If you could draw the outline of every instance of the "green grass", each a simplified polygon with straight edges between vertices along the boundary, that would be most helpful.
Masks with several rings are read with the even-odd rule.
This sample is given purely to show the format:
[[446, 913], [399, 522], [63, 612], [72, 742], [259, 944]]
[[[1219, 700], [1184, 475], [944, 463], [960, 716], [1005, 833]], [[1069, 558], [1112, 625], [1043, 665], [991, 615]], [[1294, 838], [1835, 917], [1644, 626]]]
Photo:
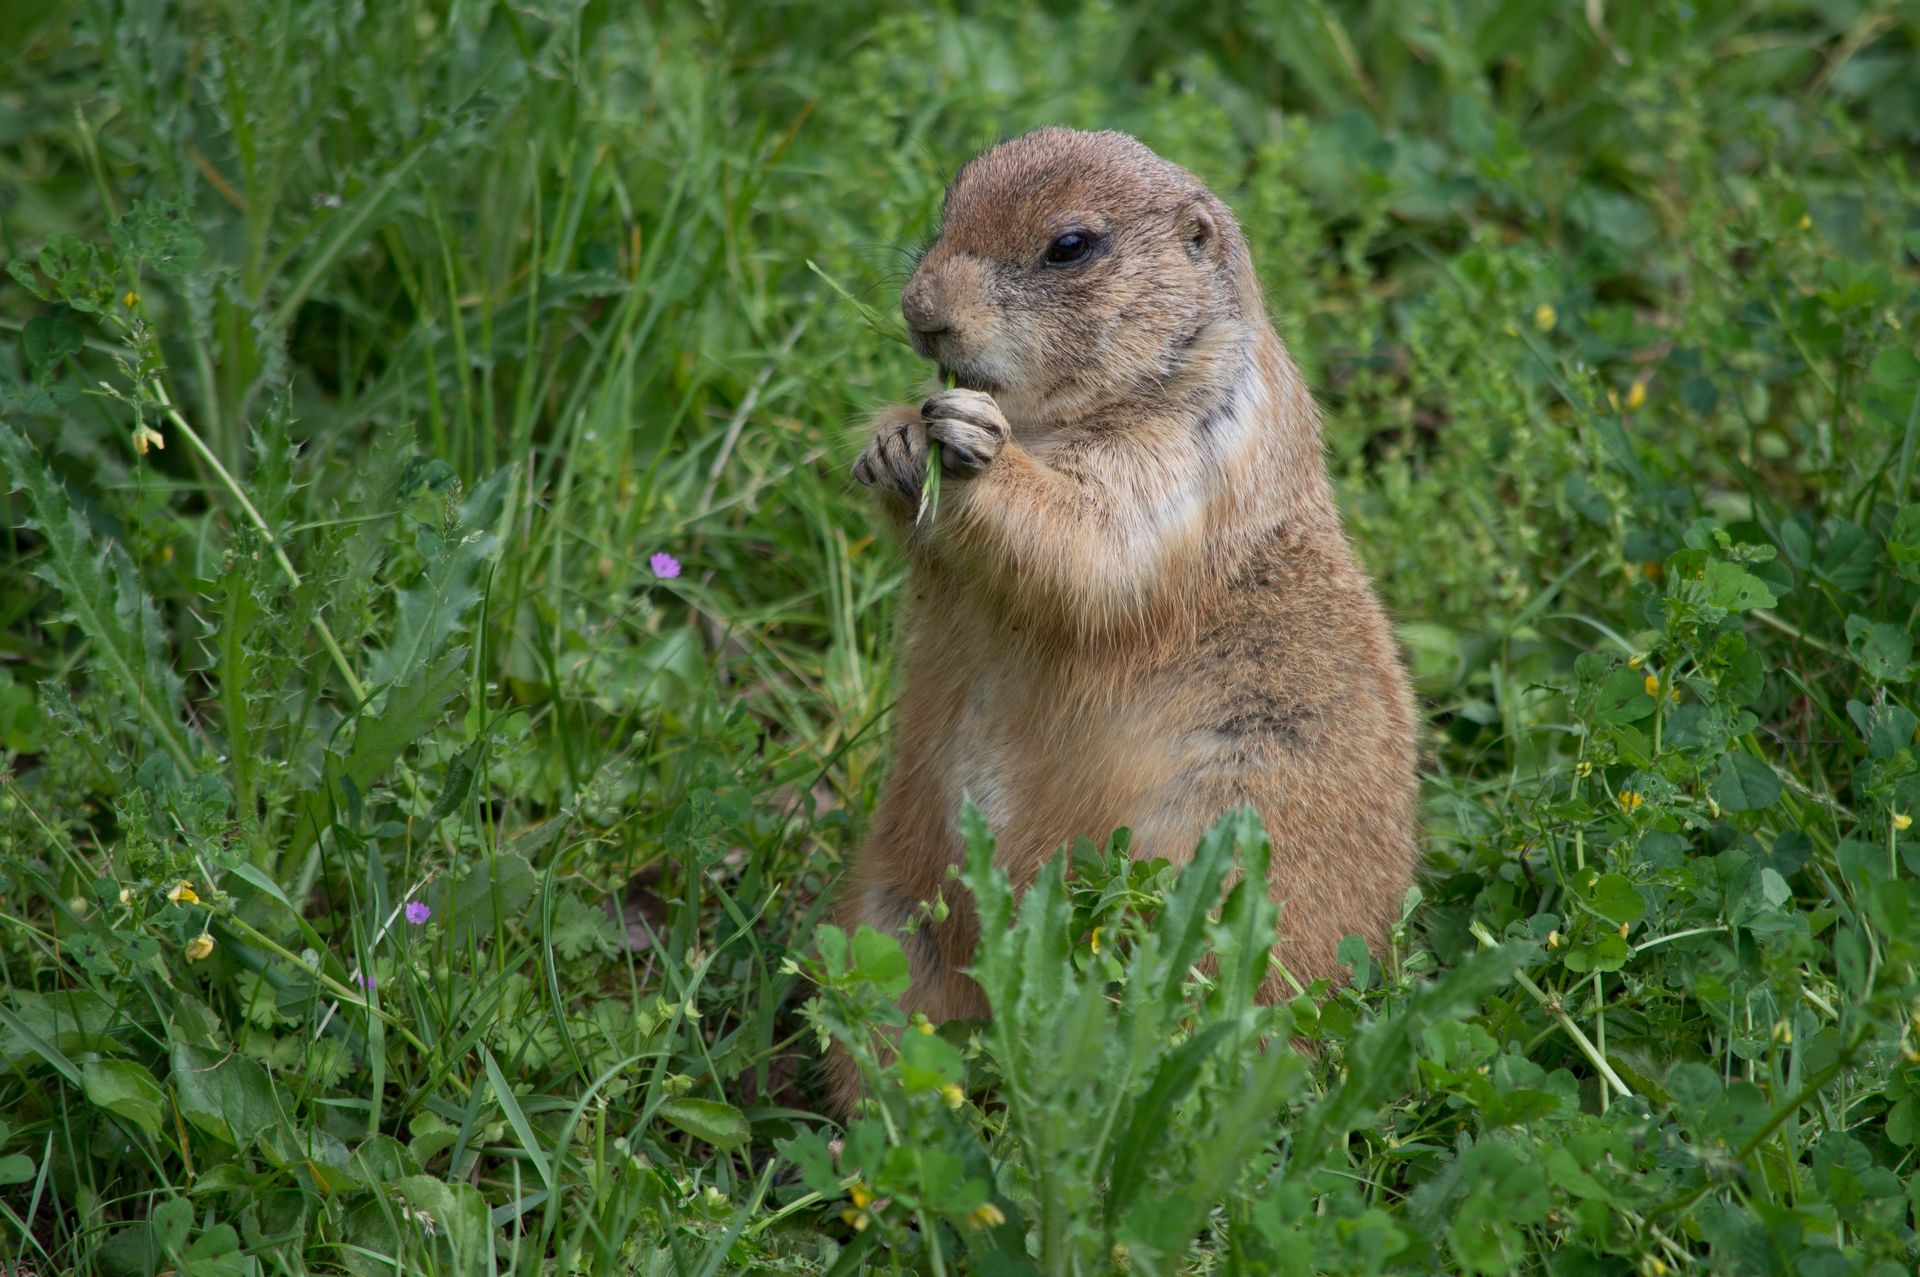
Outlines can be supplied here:
[[[44, 1273], [1912, 1272], [1920, 1197], [1920, 848], [1914, 633], [1919, 616], [1920, 14], [1911, 4], [1696, 0], [1691, 6], [1329, 0], [1266, 7], [672, 5], [26, 3], [0, 30], [0, 471], [0, 979], [0, 1270]], [[977, 832], [964, 887], [1007, 924], [979, 959], [996, 1022], [919, 1034], [885, 1067], [870, 1049], [902, 970], [895, 945], [817, 927], [884, 772], [898, 564], [845, 477], [863, 412], [925, 386], [928, 370], [882, 331], [949, 173], [983, 144], [1044, 122], [1127, 129], [1211, 182], [1241, 215], [1281, 326], [1330, 412], [1329, 452], [1353, 538], [1395, 615], [1426, 707], [1425, 874], [1388, 954], [1350, 950], [1352, 985], [1284, 1008], [1254, 1006], [1266, 907], [1218, 884], [1265, 843], [1231, 816], [1179, 879], [1088, 844], [1015, 910]], [[811, 1065], [829, 1034], [850, 1038], [881, 1103], [845, 1132], [822, 1115]]]

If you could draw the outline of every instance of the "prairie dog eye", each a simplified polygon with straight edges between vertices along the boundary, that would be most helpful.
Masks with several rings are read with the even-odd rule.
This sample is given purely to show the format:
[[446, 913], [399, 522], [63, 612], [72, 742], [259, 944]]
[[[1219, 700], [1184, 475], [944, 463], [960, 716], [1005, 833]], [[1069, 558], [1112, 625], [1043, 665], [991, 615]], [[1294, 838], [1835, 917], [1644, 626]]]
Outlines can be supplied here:
[[1074, 265], [1087, 259], [1095, 247], [1098, 237], [1094, 233], [1082, 230], [1070, 230], [1056, 237], [1048, 246], [1044, 258], [1046, 264], [1052, 266]]

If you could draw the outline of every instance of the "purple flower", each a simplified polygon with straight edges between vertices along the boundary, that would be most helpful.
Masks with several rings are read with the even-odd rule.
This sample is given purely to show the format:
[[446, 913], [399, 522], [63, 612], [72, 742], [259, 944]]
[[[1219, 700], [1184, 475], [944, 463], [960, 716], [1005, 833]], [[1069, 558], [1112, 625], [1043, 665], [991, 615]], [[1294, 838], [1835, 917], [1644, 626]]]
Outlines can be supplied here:
[[661, 579], [670, 579], [678, 577], [681, 571], [681, 564], [673, 555], [663, 552], [652, 554], [650, 561], [650, 567], [655, 576]]
[[370, 992], [374, 989], [376, 981], [371, 974], [356, 974], [351, 981], [358, 987]]
[[423, 901], [413, 900], [407, 902], [404, 908], [404, 914], [408, 923], [417, 926], [423, 925], [430, 919], [432, 911], [429, 905]]

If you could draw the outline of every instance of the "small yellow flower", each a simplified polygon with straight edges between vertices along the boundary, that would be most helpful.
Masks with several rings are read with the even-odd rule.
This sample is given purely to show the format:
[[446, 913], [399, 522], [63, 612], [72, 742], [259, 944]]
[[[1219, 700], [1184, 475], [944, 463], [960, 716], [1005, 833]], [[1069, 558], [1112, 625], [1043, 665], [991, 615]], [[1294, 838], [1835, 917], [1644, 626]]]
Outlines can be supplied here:
[[209, 956], [215, 948], [215, 943], [210, 935], [204, 932], [192, 940], [185, 946], [184, 953], [188, 962], [196, 962]]
[[1618, 930], [1618, 934], [1623, 940], [1628, 937], [1630, 924], [1627, 922], [1622, 922]]
[[1646, 381], [1642, 378], [1636, 378], [1630, 385], [1626, 399], [1626, 408], [1630, 411], [1637, 410], [1645, 404], [1647, 396], [1647, 390]]
[[1576, 776], [1583, 779], [1590, 776], [1594, 767], [1590, 760], [1582, 760], [1577, 763], [1575, 768]]
[[1090, 944], [1091, 952], [1095, 955], [1100, 954], [1100, 940], [1103, 928], [1099, 927], [1095, 927], [1091, 933]]
[[1893, 812], [1891, 816], [1891, 823], [1894, 830], [1904, 832], [1912, 826], [1912, 816], [1906, 813]]
[[122, 298], [123, 303], [127, 308], [131, 308], [138, 304], [140, 299], [138, 293], [129, 290]]
[[151, 448], [165, 449], [164, 436], [152, 428], [143, 424], [135, 428], [132, 438], [133, 447], [139, 455], [146, 455]]
[[1622, 790], [1618, 796], [1618, 801], [1624, 812], [1631, 813], [1643, 804], [1643, 796], [1634, 790]]
[[167, 898], [170, 903], [199, 904], [200, 900], [190, 881], [182, 880], [167, 892]]
[[1660, 681], [1657, 675], [1648, 674], [1643, 681], [1645, 693], [1651, 697], [1657, 697], [1659, 690]]
[[1644, 664], [1645, 658], [1645, 654], [1637, 653], [1629, 657], [1627, 664], [1628, 668], [1633, 669], [1638, 669]]
[[1558, 948], [1562, 941], [1560, 933], [1556, 930], [1551, 930], [1547, 938], [1547, 947], [1550, 949]]
[[1546, 303], [1541, 303], [1534, 312], [1533, 319], [1536, 328], [1542, 332], [1552, 331], [1557, 322], [1557, 313], [1554, 307]]
[[862, 1182], [857, 1182], [849, 1188], [849, 1196], [858, 1209], [865, 1210], [875, 1199], [873, 1192]]
[[956, 1083], [948, 1082], [941, 1085], [939, 1091], [948, 1108], [957, 1109], [965, 1103], [965, 1095], [963, 1089]]
[[996, 1227], [1005, 1223], [1004, 1213], [991, 1201], [977, 1208], [966, 1217], [969, 1226], [976, 1229]]
[[1798, 228], [1803, 231], [1811, 229], [1812, 225], [1810, 214], [1803, 214], [1798, 223]]
[[129, 906], [132, 904], [133, 894], [130, 888], [124, 888], [119, 892], [118, 901], [123, 906]]
[[925, 1035], [932, 1035], [935, 1031], [935, 1027], [932, 1022], [923, 1018], [916, 1025], [918, 1031]]
[[1772, 1029], [1772, 1035], [1773, 1039], [1784, 1044], [1791, 1045], [1793, 1036], [1791, 1024], [1784, 1019], [1775, 1023]]
[[854, 1228], [856, 1232], [864, 1231], [871, 1221], [869, 1216], [863, 1211], [848, 1208], [842, 1211], [841, 1216], [843, 1220]]

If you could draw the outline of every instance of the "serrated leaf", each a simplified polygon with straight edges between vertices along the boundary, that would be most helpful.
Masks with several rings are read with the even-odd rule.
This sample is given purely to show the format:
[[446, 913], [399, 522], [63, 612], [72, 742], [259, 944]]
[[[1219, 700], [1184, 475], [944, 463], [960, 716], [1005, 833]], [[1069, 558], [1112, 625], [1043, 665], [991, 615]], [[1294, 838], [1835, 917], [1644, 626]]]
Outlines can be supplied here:
[[390, 640], [369, 662], [369, 679], [374, 684], [405, 683], [440, 657], [464, 629], [467, 615], [481, 598], [480, 573], [499, 553], [499, 542], [494, 533], [514, 467], [503, 467], [477, 486], [462, 505], [454, 527], [443, 536], [437, 531], [430, 535], [431, 548], [426, 565], [412, 584], [399, 592]]
[[164, 276], [181, 276], [189, 273], [198, 265], [205, 245], [184, 206], [170, 202], [137, 200], [126, 214], [113, 223], [110, 236], [119, 252], [137, 267], [144, 267]]
[[342, 774], [351, 778], [362, 795], [383, 778], [394, 761], [409, 746], [426, 735], [444, 717], [448, 705], [464, 684], [466, 649], [456, 648], [443, 652], [428, 663], [409, 669], [407, 680], [390, 688], [378, 715], [362, 718], [356, 727], [352, 744], [342, 763]]
[[429, 733], [445, 716], [448, 706], [464, 686], [466, 650], [458, 648], [442, 653], [434, 662], [413, 671], [410, 680], [389, 689], [378, 714], [363, 716], [355, 726], [352, 743], [344, 759], [329, 755], [327, 787], [307, 795], [307, 820], [301, 822], [293, 850], [304, 851], [330, 821], [329, 805], [347, 814], [349, 824], [355, 824], [367, 793], [385, 778], [391, 766], [406, 748]]
[[40, 531], [46, 549], [35, 563], [35, 574], [58, 590], [68, 610], [63, 617], [77, 625], [90, 641], [92, 660], [115, 691], [128, 698], [182, 772], [194, 771], [192, 742], [180, 718], [182, 680], [173, 672], [166, 633], [153, 602], [141, 586], [129, 557], [117, 542], [97, 542], [90, 527], [76, 510], [58, 479], [42, 464], [24, 437], [0, 422], [0, 464], [9, 490], [26, 492], [30, 514], [26, 524]]
[[1206, 1026], [1175, 1048], [1159, 1065], [1145, 1093], [1135, 1103], [1119, 1138], [1113, 1143], [1106, 1207], [1108, 1221], [1116, 1221], [1127, 1211], [1145, 1182], [1145, 1170], [1168, 1139], [1178, 1138], [1177, 1128], [1170, 1118], [1173, 1110], [1193, 1091], [1209, 1058], [1227, 1039], [1234, 1026], [1224, 1022]]

